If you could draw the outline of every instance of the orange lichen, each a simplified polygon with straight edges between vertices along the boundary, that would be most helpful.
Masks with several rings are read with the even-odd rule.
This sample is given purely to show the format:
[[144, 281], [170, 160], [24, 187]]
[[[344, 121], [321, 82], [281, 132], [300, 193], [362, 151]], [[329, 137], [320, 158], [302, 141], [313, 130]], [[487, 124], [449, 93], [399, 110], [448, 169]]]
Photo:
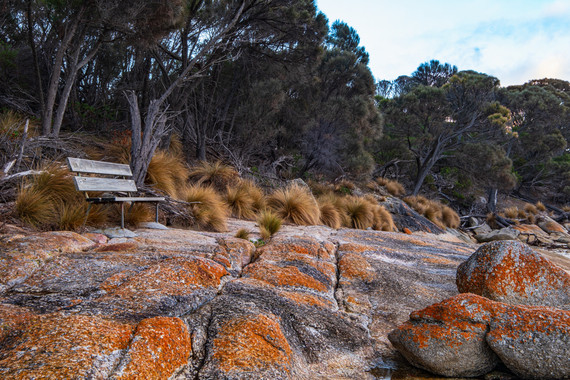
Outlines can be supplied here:
[[32, 320], [35, 315], [25, 308], [8, 304], [0, 304], [0, 348], [2, 345], [2, 341], [7, 337], [18, 334], [18, 333], [26, 328], [26, 327]]
[[329, 308], [332, 306], [332, 302], [321, 297], [303, 293], [297, 292], [293, 292], [283, 291], [278, 294], [284, 297], [289, 299], [296, 303], [311, 306], [317, 306], [325, 308]]
[[296, 287], [312, 289], [319, 291], [326, 292], [327, 288], [324, 284], [311, 276], [300, 271], [297, 267], [291, 266], [286, 266], [282, 267], [266, 262], [257, 262], [248, 266], [244, 271], [243, 276], [248, 277], [252, 277], [258, 279], [275, 286], [288, 287]]
[[217, 361], [221, 371], [228, 372], [237, 369], [241, 372], [246, 371], [259, 371], [277, 367], [289, 372], [292, 359], [292, 351], [287, 340], [282, 331], [276, 317], [271, 314], [267, 315], [259, 314], [246, 317], [239, 317], [225, 322], [221, 327], [217, 337], [213, 341], [213, 359]]
[[403, 230], [404, 233], [407, 234], [411, 235], [412, 233], [412, 232], [409, 228], [405, 227]]
[[293, 240], [284, 240], [270, 243], [269, 245], [265, 246], [259, 250], [261, 255], [268, 253], [273, 253], [277, 254], [286, 253], [295, 253], [323, 259], [330, 259], [334, 258], [334, 245], [330, 244], [322, 244], [316, 240], [311, 238], [304, 238], [300, 237]]
[[364, 281], [372, 281], [375, 277], [375, 273], [374, 269], [370, 264], [364, 257], [352, 253], [348, 253], [343, 255], [339, 262], [339, 269], [341, 277], [344, 277], [350, 279], [358, 279]]
[[157, 317], [143, 320], [137, 326], [134, 338], [126, 356], [114, 379], [165, 379], [170, 377], [181, 367], [187, 363], [191, 353], [191, 338], [185, 323], [178, 318]]
[[448, 265], [453, 265], [453, 266], [457, 265], [457, 262], [443, 257], [429, 257], [427, 258], [426, 258], [421, 259], [425, 262], [433, 264]]
[[346, 244], [341, 244], [339, 247], [339, 251], [344, 252], [362, 253], [367, 252], [372, 252], [378, 249], [378, 247], [376, 247], [368, 245], [364, 245], [355, 243], [344, 243]]
[[131, 339], [133, 326], [109, 321], [97, 317], [77, 316], [66, 316], [56, 313], [33, 318], [34, 320], [5, 353], [0, 361], [0, 367], [5, 378], [21, 379], [42, 378], [46, 379], [89, 378], [95, 375], [105, 378], [109, 376], [120, 358], [121, 350], [126, 349]]

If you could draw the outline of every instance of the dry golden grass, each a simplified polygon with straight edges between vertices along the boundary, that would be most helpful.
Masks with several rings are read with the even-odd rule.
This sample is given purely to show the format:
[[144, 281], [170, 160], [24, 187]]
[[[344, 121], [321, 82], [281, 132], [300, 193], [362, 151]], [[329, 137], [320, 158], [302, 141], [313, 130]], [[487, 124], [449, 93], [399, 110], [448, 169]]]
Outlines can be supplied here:
[[[108, 205], [93, 204], [90, 209], [89, 214], [87, 218], [87, 224], [91, 226], [101, 226], [108, 222], [109, 218], [109, 209]], [[81, 206], [83, 211], [84, 218], [87, 211], [87, 205], [85, 201]]]
[[267, 204], [280, 218], [298, 225], [314, 225], [319, 224], [320, 212], [318, 205], [313, 196], [308, 189], [297, 185], [292, 185], [284, 189], [279, 189], [275, 191], [268, 197]]
[[321, 223], [332, 228], [337, 229], [341, 227], [341, 215], [339, 211], [335, 205], [331, 201], [327, 201], [326, 198], [318, 200], [320, 211], [320, 219]]
[[67, 168], [57, 163], [53, 163], [39, 170], [42, 172], [31, 179], [31, 186], [48, 195], [48, 197], [55, 200], [66, 201], [80, 197], [80, 193], [76, 191], [71, 174]]
[[227, 219], [229, 212], [225, 203], [214, 188], [207, 186], [200, 186], [195, 185], [187, 186], [181, 193], [182, 199], [187, 202], [200, 202], [186, 206], [200, 228], [212, 229], [219, 232], [227, 230]]
[[489, 226], [494, 229], [496, 229], [500, 228], [498, 224], [496, 219], [496, 215], [493, 213], [491, 212], [486, 215], [486, 221]]
[[[26, 117], [25, 116], [11, 110], [10, 110], [0, 113], [0, 134], [9, 135], [8, 137], [15, 139], [19, 139], [23, 133], [26, 121]], [[38, 125], [37, 121], [30, 120], [28, 126], [28, 137], [32, 137], [38, 135]]]
[[514, 219], [518, 217], [519, 211], [517, 207], [510, 207], [503, 210], [505, 217], [506, 217], [510, 219]]
[[235, 237], [239, 239], [248, 240], [249, 240], [250, 235], [250, 231], [244, 228], [237, 230]]
[[79, 229], [83, 224], [85, 220], [86, 212], [86, 208], [82, 203], [76, 202], [61, 202], [57, 208], [58, 216], [57, 227], [61, 230], [75, 231]]
[[189, 170], [182, 160], [178, 157], [163, 151], [156, 151], [148, 167], [146, 178], [146, 182], [152, 186], [163, 191], [171, 197], [178, 198], [179, 194], [178, 195], [179, 190], [184, 188], [189, 176]]
[[32, 226], [37, 227], [50, 224], [54, 222], [56, 216], [53, 202], [46, 192], [34, 187], [24, 184], [18, 189], [17, 198], [15, 204], [15, 213], [23, 222]]
[[524, 211], [525, 211], [529, 214], [535, 215], [538, 214], [538, 209], [535, 205], [528, 203], [526, 203], [524, 207]]
[[545, 205], [540, 201], [539, 200], [536, 204], [536, 206], [537, 210], [543, 212], [547, 211], [547, 209]]
[[527, 218], [526, 218], [528, 223], [531, 224], [535, 224], [536, 222], [536, 216], [534, 214], [530, 213], [528, 215], [527, 213]]
[[460, 217], [453, 209], [448, 206], [443, 206], [442, 209], [442, 221], [445, 226], [455, 229], [459, 227], [461, 223]]
[[181, 159], [184, 155], [184, 147], [180, 137], [178, 134], [172, 133], [174, 134], [171, 134], [169, 143], [168, 152], [172, 155]]
[[233, 216], [237, 218], [242, 218], [251, 220], [256, 218], [257, 213], [266, 208], [264, 193], [263, 195], [262, 190], [251, 181], [247, 180], [240, 180], [238, 185], [234, 187], [228, 187], [226, 191], [225, 200], [231, 211]]
[[376, 230], [392, 232], [397, 230], [393, 220], [392, 216], [388, 210], [384, 207], [380, 205], [376, 205], [374, 209], [374, 222], [372, 228]]
[[260, 234], [263, 240], [269, 240], [274, 234], [278, 232], [281, 227], [282, 223], [282, 219], [277, 215], [270, 211], [267, 210], [262, 212], [258, 220], [259, 230], [260, 228]]
[[131, 205], [125, 205], [125, 223], [138, 227], [141, 223], [148, 222], [153, 220], [154, 214], [150, 205], [145, 203], [136, 202]]
[[330, 194], [334, 192], [334, 186], [329, 183], [322, 182], [318, 182], [313, 180], [309, 180], [308, 179], [307, 184], [311, 190], [311, 191], [315, 197], [317, 197]]
[[356, 185], [352, 182], [348, 180], [344, 179], [334, 185], [334, 190], [335, 192], [343, 195], [347, 195], [352, 194], [352, 192], [356, 189]]
[[518, 209], [517, 218], [522, 219], [527, 219], [528, 215], [527, 214], [524, 210], [520, 209]]
[[388, 192], [392, 195], [397, 197], [401, 196], [405, 194], [405, 189], [403, 185], [397, 181], [388, 179], [381, 177], [376, 178], [376, 183], [381, 186], [384, 186]]
[[218, 191], [222, 192], [229, 186], [234, 186], [238, 184], [239, 176], [236, 170], [232, 167], [224, 164], [220, 161], [210, 163], [206, 161], [202, 161], [201, 163], [191, 168], [189, 173], [190, 179], [194, 181], [198, 185], [204, 185], [212, 187]]
[[403, 199], [406, 203], [416, 211], [440, 227], [444, 228], [446, 227], [453, 228], [457, 228], [461, 222], [458, 214], [451, 208], [442, 204], [442, 203], [432, 200], [430, 200], [422, 196], [410, 196]]
[[345, 221], [345, 226], [350, 228], [363, 229], [372, 228], [373, 226], [375, 217], [374, 212], [374, 205], [370, 203], [370, 201], [362, 197], [351, 196], [346, 199], [344, 203], [344, 209], [348, 217]]
[[566, 205], [562, 207], [562, 210], [565, 212], [570, 212], [570, 206]]

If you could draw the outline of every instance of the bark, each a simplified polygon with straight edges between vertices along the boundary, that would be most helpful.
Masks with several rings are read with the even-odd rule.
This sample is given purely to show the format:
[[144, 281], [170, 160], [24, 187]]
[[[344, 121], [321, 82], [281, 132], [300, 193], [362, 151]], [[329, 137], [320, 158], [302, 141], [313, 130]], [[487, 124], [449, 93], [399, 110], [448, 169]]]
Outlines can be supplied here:
[[42, 130], [42, 135], [46, 136], [51, 134], [52, 130], [52, 121], [53, 115], [63, 64], [63, 60], [67, 49], [76, 32], [78, 26], [84, 12], [84, 7], [82, 7], [72, 23], [66, 29], [64, 37], [57, 51], [53, 66], [47, 91], [47, 98], [44, 110], [43, 109]]
[[488, 211], [494, 213], [496, 212], [497, 204], [497, 196], [498, 190], [495, 188], [489, 188], [487, 192], [488, 199], [487, 208]]
[[42, 115], [42, 121], [44, 117], [43, 113], [45, 108], [45, 104], [40, 66], [33, 34], [32, 7], [32, 0], [28, 0], [27, 16], [28, 26], [28, 42], [30, 46], [32, 53], [37, 84], [38, 95], [39, 95], [40, 108]]

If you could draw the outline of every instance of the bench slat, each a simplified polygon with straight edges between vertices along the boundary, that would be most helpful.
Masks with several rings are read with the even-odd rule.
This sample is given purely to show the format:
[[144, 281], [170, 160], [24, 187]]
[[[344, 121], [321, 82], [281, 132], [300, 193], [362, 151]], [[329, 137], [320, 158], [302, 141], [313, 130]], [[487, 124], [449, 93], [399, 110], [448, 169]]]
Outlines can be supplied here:
[[113, 192], [136, 192], [137, 188], [135, 183], [133, 180], [119, 179], [102, 178], [90, 177], [74, 177], [74, 182], [77, 190], [80, 191]]
[[68, 157], [68, 166], [72, 172], [98, 174], [107, 175], [126, 176], [131, 177], [132, 175], [131, 169], [129, 165], [109, 162], [98, 161]]
[[86, 199], [88, 202], [99, 203], [124, 202], [161, 202], [166, 199], [162, 197], [90, 197]]

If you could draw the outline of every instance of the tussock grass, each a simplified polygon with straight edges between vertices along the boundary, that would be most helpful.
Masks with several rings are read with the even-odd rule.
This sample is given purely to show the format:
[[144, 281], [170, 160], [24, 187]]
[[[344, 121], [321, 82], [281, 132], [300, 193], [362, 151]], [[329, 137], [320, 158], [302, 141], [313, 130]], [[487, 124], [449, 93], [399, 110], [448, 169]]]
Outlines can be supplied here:
[[253, 208], [256, 213], [258, 213], [266, 209], [267, 205], [266, 202], [266, 198], [264, 193], [262, 189], [251, 180], [241, 179], [238, 186], [244, 188], [245, 190], [253, 200]]
[[566, 205], [562, 207], [562, 210], [565, 212], [570, 212], [570, 206]]
[[345, 226], [350, 228], [363, 229], [372, 228], [375, 218], [373, 205], [366, 199], [362, 197], [351, 196], [346, 199], [344, 203], [344, 208], [347, 218], [345, 221]]
[[460, 225], [460, 217], [454, 210], [447, 206], [446, 206], [439, 202], [432, 200], [430, 200], [422, 196], [410, 196], [403, 199], [405, 202], [417, 212], [425, 217], [440, 227], [445, 228], [445, 227], [456, 228]]
[[311, 191], [315, 197], [319, 197], [324, 195], [328, 195], [334, 192], [334, 186], [329, 183], [322, 182], [318, 182], [313, 180], [309, 180], [308, 179], [307, 184], [311, 190]]
[[517, 218], [522, 219], [527, 219], [528, 217], [527, 213], [523, 210], [522, 209], [518, 209]]
[[547, 210], [546, 206], [540, 201], [539, 200], [536, 204], [536, 206], [537, 210], [542, 212], [546, 212]]
[[85, 220], [86, 212], [86, 208], [81, 203], [77, 202], [61, 202], [57, 208], [58, 216], [57, 227], [61, 230], [77, 231], [83, 224]]
[[455, 229], [459, 227], [461, 223], [460, 217], [453, 209], [448, 206], [443, 206], [442, 209], [442, 221], [445, 226]]
[[396, 231], [397, 229], [394, 223], [392, 216], [388, 210], [384, 207], [380, 205], [376, 205], [374, 209], [374, 222], [372, 228], [376, 230], [391, 232]]
[[259, 230], [260, 228], [260, 234], [263, 240], [268, 240], [275, 234], [280, 230], [282, 223], [282, 219], [277, 215], [271, 211], [267, 210], [262, 212], [258, 220]]
[[528, 223], [531, 224], [535, 224], [536, 222], [536, 215], [531, 213], [529, 213], [528, 215], [527, 213], [527, 218], [526, 218]]
[[[125, 204], [125, 223], [138, 227], [141, 223], [146, 222], [152, 221], [154, 214], [151, 206], [145, 203], [136, 202], [131, 205]], [[119, 207], [119, 214], [120, 212], [120, 205]]]
[[404, 195], [406, 191], [405, 190], [404, 186], [399, 182], [394, 180], [387, 179], [382, 177], [379, 177], [375, 180], [378, 185], [383, 186], [384, 186], [389, 193], [394, 196], [398, 197]]
[[525, 210], [528, 214], [537, 215], [538, 213], [538, 209], [535, 205], [528, 203], [526, 203], [524, 207], [524, 212]]
[[53, 200], [66, 201], [80, 197], [80, 194], [76, 191], [71, 174], [67, 168], [56, 163], [55, 163], [40, 169], [41, 173], [33, 177], [31, 181], [31, 186], [44, 192]]
[[320, 222], [325, 225], [330, 227], [336, 229], [340, 228], [342, 224], [342, 220], [341, 213], [332, 201], [326, 198], [319, 198], [318, 201], [320, 212]]
[[280, 218], [298, 225], [315, 225], [319, 223], [320, 213], [318, 205], [313, 196], [308, 189], [297, 185], [292, 185], [284, 189], [279, 189], [275, 191], [268, 197], [267, 204]]
[[260, 188], [255, 185], [252, 181], [246, 180], [240, 180], [238, 185], [234, 187], [227, 187], [225, 196], [225, 200], [232, 213], [232, 216], [239, 218], [253, 220], [260, 211], [266, 207], [264, 194]]
[[237, 230], [235, 237], [240, 239], [249, 240], [250, 235], [250, 231], [244, 228]]
[[203, 161], [190, 169], [189, 177], [198, 185], [210, 186], [218, 191], [222, 192], [229, 186], [234, 186], [238, 184], [239, 176], [237, 172], [234, 168], [219, 161], [212, 163], [205, 161]]
[[190, 174], [189, 170], [182, 160], [182, 159], [164, 151], [156, 151], [148, 167], [146, 178], [146, 182], [158, 189], [162, 190], [171, 197], [178, 198], [180, 189], [184, 188]]
[[15, 213], [23, 222], [32, 226], [37, 227], [53, 223], [56, 215], [53, 201], [45, 191], [32, 186], [27, 186], [24, 184], [18, 189], [17, 198], [15, 204]]
[[514, 219], [518, 217], [519, 212], [517, 207], [510, 207], [508, 208], [507, 208], [503, 211], [505, 216], [510, 219]]
[[497, 224], [496, 215], [493, 213], [491, 212], [486, 215], [486, 221], [489, 226], [494, 229], [497, 229], [501, 227]]
[[185, 188], [181, 193], [183, 200], [187, 202], [199, 202], [187, 206], [188, 210], [192, 215], [200, 228], [209, 229], [220, 232], [227, 230], [227, 219], [229, 211], [221, 196], [217, 193], [215, 189], [209, 186], [192, 185]]

